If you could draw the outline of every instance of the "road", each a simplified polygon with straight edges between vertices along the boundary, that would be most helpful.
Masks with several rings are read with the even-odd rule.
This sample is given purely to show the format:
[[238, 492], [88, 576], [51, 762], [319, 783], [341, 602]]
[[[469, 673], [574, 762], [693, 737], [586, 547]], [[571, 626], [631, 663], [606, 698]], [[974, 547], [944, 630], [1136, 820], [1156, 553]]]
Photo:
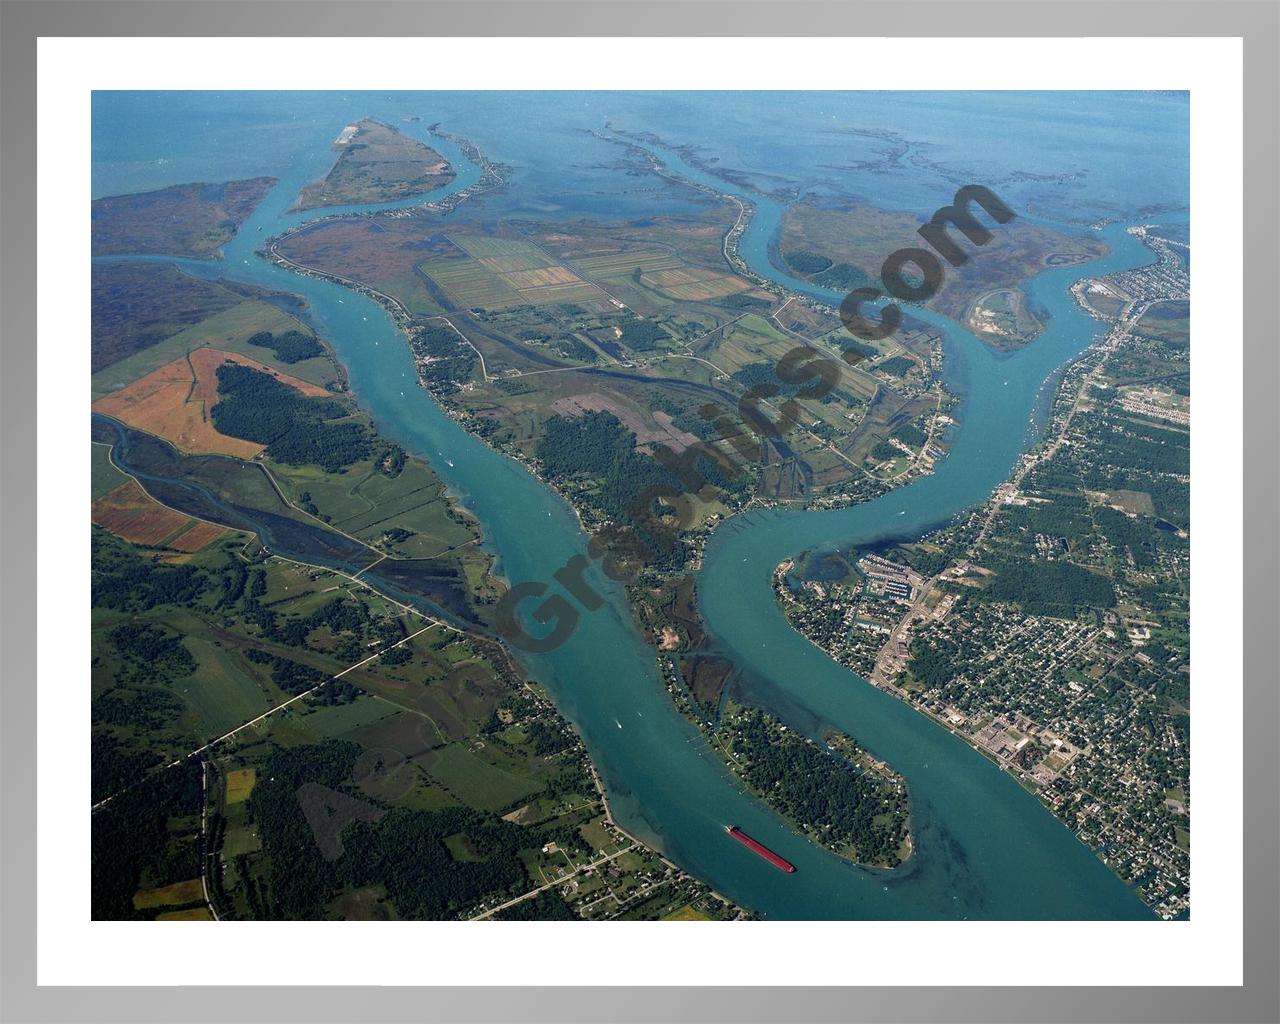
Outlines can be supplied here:
[[[387, 651], [406, 643], [435, 626], [442, 626], [449, 629], [457, 629], [447, 623], [427, 619], [428, 624], [391, 645], [351, 665], [320, 683], [271, 708], [262, 714], [218, 737], [162, 766], [158, 770], [164, 770], [175, 767], [205, 752], [314, 693], [330, 682], [336, 680], [378, 658]], [[93, 805], [91, 811], [96, 812], [120, 795], [144, 781], [139, 781]]]
[[564, 884], [577, 875], [604, 865], [635, 848], [634, 844], [580, 866], [573, 871], [553, 881], [529, 891], [509, 901], [473, 917], [469, 920], [483, 920], [534, 897], [543, 892]]

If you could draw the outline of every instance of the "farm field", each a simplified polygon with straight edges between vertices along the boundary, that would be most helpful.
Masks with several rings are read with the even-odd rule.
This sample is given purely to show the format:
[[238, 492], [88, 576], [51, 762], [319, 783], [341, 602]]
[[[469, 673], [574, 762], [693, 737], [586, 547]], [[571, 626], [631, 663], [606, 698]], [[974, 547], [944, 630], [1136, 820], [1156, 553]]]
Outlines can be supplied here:
[[194, 323], [183, 326], [146, 347], [95, 372], [91, 379], [92, 396], [96, 399], [120, 390], [149, 374], [205, 346], [231, 353], [269, 367], [275, 371], [323, 388], [342, 378], [330, 356], [317, 357], [288, 365], [276, 359], [270, 349], [248, 344], [248, 339], [263, 331], [282, 333], [292, 330], [307, 330], [300, 322], [279, 308], [258, 300], [242, 300], [234, 296], [236, 303]]
[[158, 545], [194, 523], [189, 517], [160, 505], [145, 492], [133, 479], [127, 479], [105, 495], [94, 500], [91, 507], [91, 518], [93, 522], [121, 538], [136, 544]]
[[422, 263], [420, 270], [439, 285], [458, 307], [469, 308], [500, 309], [523, 304], [576, 303], [599, 309], [611, 308], [608, 298], [599, 288], [584, 280], [531, 243], [523, 240], [477, 235], [450, 233], [448, 237], [469, 258], [432, 260]]
[[249, 768], [230, 771], [226, 775], [226, 789], [225, 800], [228, 805], [240, 803], [247, 799], [251, 792], [256, 779], [256, 769]]
[[[343, 677], [354, 689], [345, 699], [309, 698], [266, 720], [263, 726], [218, 749], [213, 771], [221, 779], [210, 812], [223, 837], [210, 887], [222, 918], [277, 916], [281, 899], [293, 918], [390, 919], [408, 916], [469, 916], [487, 895], [489, 905], [540, 886], [601, 855], [626, 850], [631, 842], [607, 824], [578, 743], [543, 695], [521, 683], [496, 647], [435, 626], [403, 646], [409, 658], [380, 659]], [[727, 916], [728, 907], [644, 850], [617, 858], [621, 872], [582, 874], [571, 888], [544, 894], [501, 916], [597, 919], [622, 914], [639, 918], [705, 919]], [[400, 848], [403, 830], [436, 829], [437, 845], [413, 845], [411, 857], [436, 866], [422, 873], [392, 874], [383, 883], [359, 874], [345, 853], [327, 869], [297, 811], [296, 785], [319, 781], [333, 796], [368, 810], [367, 825], [389, 849]], [[476, 865], [484, 873], [473, 882], [455, 881], [454, 864]], [[255, 770], [254, 792], [242, 800], [244, 772]], [[495, 842], [508, 860], [494, 864]], [[383, 767], [370, 774], [359, 765], [377, 762]], [[431, 913], [411, 912], [424, 905], [437, 908]], [[347, 830], [343, 846], [358, 840]]]
[[217, 368], [226, 363], [236, 363], [268, 373], [306, 395], [326, 397], [331, 393], [318, 386], [275, 370], [255, 360], [216, 349], [201, 347], [155, 370], [131, 384], [96, 401], [92, 408], [138, 429], [165, 438], [182, 451], [192, 454], [221, 454], [248, 459], [260, 454], [264, 445], [228, 436], [216, 431], [209, 412], [217, 402]]

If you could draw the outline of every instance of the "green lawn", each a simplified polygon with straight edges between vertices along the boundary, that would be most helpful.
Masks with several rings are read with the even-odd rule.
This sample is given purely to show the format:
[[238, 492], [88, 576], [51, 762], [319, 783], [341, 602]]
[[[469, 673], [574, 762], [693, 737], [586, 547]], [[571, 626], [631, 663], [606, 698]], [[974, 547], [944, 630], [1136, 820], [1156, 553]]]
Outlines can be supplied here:
[[91, 493], [93, 500], [104, 496], [129, 479], [126, 475], [116, 468], [110, 461], [110, 446], [91, 442]]

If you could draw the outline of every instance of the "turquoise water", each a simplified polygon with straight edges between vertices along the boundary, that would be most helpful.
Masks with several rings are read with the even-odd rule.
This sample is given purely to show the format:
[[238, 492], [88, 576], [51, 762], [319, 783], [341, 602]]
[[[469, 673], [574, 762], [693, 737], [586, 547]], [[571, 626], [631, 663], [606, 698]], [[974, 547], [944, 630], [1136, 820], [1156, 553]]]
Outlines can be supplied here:
[[[1007, 474], [1026, 442], [1037, 399], [1057, 367], [1088, 345], [1096, 326], [1076, 310], [1066, 287], [1079, 276], [1146, 263], [1149, 254], [1120, 229], [1105, 232], [1113, 252], [1095, 265], [1046, 271], [1033, 283], [1034, 298], [1053, 316], [1045, 336], [1015, 356], [996, 356], [955, 325], [921, 312], [945, 334], [949, 376], [966, 394], [950, 454], [934, 475], [865, 505], [830, 513], [762, 512], [734, 519], [714, 536], [700, 582], [703, 611], [715, 636], [748, 672], [754, 692], [797, 727], [812, 732], [827, 722], [848, 732], [903, 774], [912, 790], [916, 856], [894, 873], [860, 870], [808, 843], [741, 790], [671, 705], [619, 587], [592, 571], [587, 578], [606, 599], [603, 609], [583, 616], [568, 642], [552, 653], [521, 658], [579, 728], [608, 788], [615, 817], [726, 895], [774, 918], [1143, 918], [1147, 910], [1088, 850], [1007, 775], [934, 723], [835, 665], [785, 624], [767, 584], [776, 562], [803, 549], [917, 534], [984, 499]], [[354, 395], [385, 434], [427, 459], [479, 519], [500, 571], [512, 581], [546, 580], [572, 556], [586, 551], [586, 539], [568, 507], [522, 468], [466, 434], [418, 387], [407, 347], [379, 306], [336, 285], [292, 275], [253, 255], [263, 239], [307, 218], [286, 212], [302, 185], [323, 174], [333, 156], [326, 147], [346, 119], [368, 112], [389, 118], [405, 101], [342, 97], [277, 127], [277, 138], [291, 140], [292, 159], [256, 167], [282, 179], [225, 251], [226, 263], [178, 261], [196, 274], [232, 276], [305, 296], [314, 325], [330, 340], [348, 371]], [[240, 149], [224, 163], [206, 151], [208, 139], [152, 127], [144, 144], [206, 171], [168, 180], [219, 179], [245, 159]], [[742, 253], [760, 274], [783, 279], [768, 259], [768, 244], [783, 208], [777, 203], [752, 194], [758, 213], [742, 243]], [[140, 163], [97, 143], [99, 120], [118, 130], [134, 108], [95, 105], [95, 150], [105, 161], [94, 188], [109, 190]], [[648, 183], [584, 203], [624, 210], [668, 198], [696, 207], [699, 200], [677, 185]], [[727, 823], [737, 823], [797, 866], [796, 875], [783, 875], [723, 835]], [[453, 146], [428, 138], [465, 173], [438, 196], [467, 186], [476, 174]], [[663, 150], [660, 156], [680, 177], [708, 181], [703, 173]], [[216, 126], [221, 146], [237, 137], [234, 122]], [[415, 122], [400, 127], [425, 139], [425, 128]], [[466, 122], [446, 126], [468, 135]]]

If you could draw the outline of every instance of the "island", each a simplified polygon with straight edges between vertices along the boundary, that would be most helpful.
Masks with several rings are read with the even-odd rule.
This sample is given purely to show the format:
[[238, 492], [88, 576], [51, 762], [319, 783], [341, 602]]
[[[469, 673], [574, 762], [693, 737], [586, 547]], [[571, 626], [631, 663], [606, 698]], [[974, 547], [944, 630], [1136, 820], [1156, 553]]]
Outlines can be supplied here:
[[391, 126], [371, 118], [365, 118], [343, 129], [333, 145], [340, 155], [325, 179], [305, 186], [297, 199], [296, 210], [307, 210], [323, 207], [389, 202], [425, 194], [453, 181], [455, 173], [446, 159], [428, 146], [403, 134]]

